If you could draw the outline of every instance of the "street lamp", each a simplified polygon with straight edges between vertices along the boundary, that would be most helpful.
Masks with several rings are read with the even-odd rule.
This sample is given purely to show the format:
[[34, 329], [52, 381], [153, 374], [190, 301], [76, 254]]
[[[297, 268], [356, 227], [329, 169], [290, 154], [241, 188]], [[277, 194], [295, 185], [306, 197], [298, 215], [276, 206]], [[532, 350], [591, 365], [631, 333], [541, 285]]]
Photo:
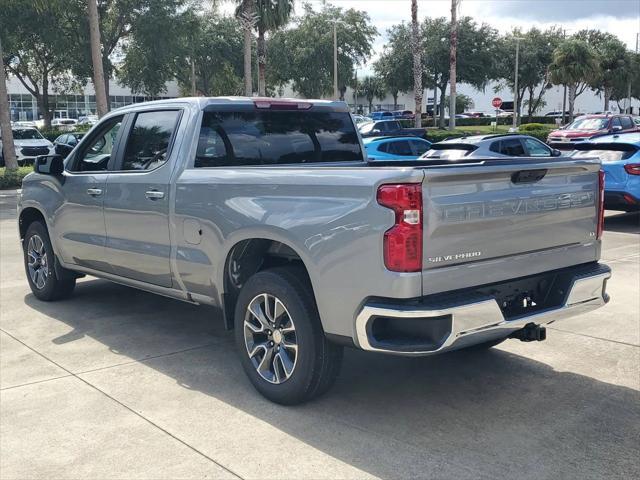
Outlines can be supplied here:
[[517, 123], [518, 101], [518, 86], [519, 54], [519, 48], [521, 37], [515, 37], [516, 43], [515, 71], [514, 91], [513, 114], [513, 122], [512, 126], [514, 130], [517, 128]]

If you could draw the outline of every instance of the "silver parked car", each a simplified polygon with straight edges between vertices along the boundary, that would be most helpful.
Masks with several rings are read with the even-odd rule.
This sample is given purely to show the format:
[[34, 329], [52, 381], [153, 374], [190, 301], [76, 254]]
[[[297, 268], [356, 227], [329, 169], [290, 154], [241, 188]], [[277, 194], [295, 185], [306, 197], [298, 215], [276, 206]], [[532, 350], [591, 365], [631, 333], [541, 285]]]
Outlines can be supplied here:
[[550, 147], [532, 136], [516, 134], [493, 134], [491, 135], [480, 135], [449, 139], [433, 144], [430, 149], [419, 159], [451, 159], [475, 157], [489, 158], [512, 157], [559, 157], [561, 152]]

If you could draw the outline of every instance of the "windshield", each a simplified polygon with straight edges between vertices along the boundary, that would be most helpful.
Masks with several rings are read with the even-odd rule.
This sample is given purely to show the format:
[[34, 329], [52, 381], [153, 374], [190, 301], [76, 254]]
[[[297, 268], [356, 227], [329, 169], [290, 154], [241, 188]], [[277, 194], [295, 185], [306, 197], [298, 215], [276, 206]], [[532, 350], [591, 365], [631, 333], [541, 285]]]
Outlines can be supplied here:
[[606, 128], [608, 123], [608, 119], [602, 118], [588, 118], [584, 119], [579, 119], [575, 121], [566, 128], [572, 130], [598, 130]]
[[372, 131], [375, 124], [374, 122], [369, 122], [359, 126], [360, 133], [369, 133]]
[[14, 129], [13, 134], [14, 140], [38, 140], [43, 139], [42, 135], [38, 131], [34, 129]]

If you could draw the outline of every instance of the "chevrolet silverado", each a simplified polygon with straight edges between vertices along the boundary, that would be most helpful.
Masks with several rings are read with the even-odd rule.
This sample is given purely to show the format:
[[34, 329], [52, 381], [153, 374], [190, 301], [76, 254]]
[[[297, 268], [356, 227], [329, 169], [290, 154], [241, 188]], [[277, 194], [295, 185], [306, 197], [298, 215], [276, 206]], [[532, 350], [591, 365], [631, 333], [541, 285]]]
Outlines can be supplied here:
[[25, 177], [17, 211], [27, 279], [34, 296], [46, 302], [69, 297], [80, 276], [91, 275], [188, 302], [216, 306], [226, 326], [233, 330], [242, 367], [255, 388], [272, 401], [289, 405], [309, 400], [328, 390], [339, 373], [344, 346], [406, 356], [436, 354], [466, 347], [488, 348], [510, 338], [528, 341], [545, 339], [545, 324], [595, 309], [608, 301], [605, 289], [611, 269], [600, 263], [603, 183], [599, 160], [590, 158], [518, 158], [369, 162], [346, 105], [341, 102], [250, 98], [183, 98], [132, 105], [109, 113], [85, 136], [65, 159], [58, 155], [38, 156], [33, 173]]

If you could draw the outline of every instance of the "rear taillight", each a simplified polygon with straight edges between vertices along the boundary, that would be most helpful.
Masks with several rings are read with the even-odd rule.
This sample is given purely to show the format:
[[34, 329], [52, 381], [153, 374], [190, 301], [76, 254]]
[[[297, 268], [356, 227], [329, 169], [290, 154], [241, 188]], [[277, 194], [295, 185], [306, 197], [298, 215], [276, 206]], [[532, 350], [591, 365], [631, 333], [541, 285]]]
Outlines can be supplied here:
[[417, 272], [422, 270], [422, 244], [423, 240], [422, 219], [422, 199], [421, 184], [387, 184], [379, 187], [377, 194], [377, 200], [379, 204], [393, 210], [395, 214], [395, 221], [394, 226], [385, 232], [383, 248], [385, 265], [388, 270], [399, 272]]
[[624, 167], [625, 171], [630, 175], [640, 175], [640, 164], [625, 164]]
[[598, 209], [598, 213], [596, 237], [599, 240], [602, 236], [604, 228], [604, 207], [605, 173], [602, 169], [599, 172]]

